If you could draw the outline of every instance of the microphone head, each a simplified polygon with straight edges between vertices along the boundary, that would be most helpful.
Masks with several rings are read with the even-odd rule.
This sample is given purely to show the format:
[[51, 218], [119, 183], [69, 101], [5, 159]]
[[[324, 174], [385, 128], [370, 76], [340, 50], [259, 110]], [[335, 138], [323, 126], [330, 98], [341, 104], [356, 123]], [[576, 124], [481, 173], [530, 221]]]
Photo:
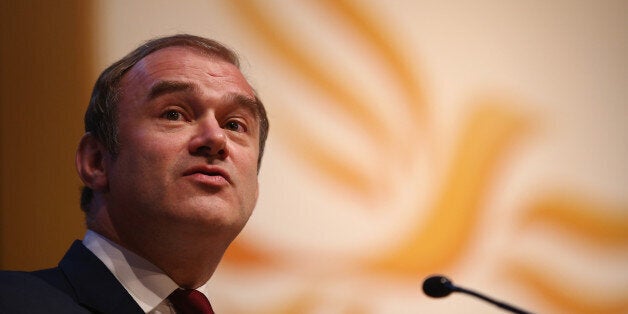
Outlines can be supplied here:
[[435, 298], [439, 298], [447, 296], [453, 292], [454, 288], [452, 282], [448, 278], [438, 275], [434, 275], [436, 276], [431, 276], [424, 280], [422, 288], [424, 293], [429, 296]]

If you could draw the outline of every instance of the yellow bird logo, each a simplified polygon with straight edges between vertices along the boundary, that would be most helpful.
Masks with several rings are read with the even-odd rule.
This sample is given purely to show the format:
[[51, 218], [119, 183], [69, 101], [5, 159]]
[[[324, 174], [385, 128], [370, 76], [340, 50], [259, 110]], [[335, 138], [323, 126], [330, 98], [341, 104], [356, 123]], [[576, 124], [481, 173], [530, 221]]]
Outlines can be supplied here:
[[[487, 96], [470, 100], [466, 107], [470, 109], [458, 134], [451, 155], [446, 158], [441, 176], [428, 204], [414, 203], [414, 210], [427, 213], [404, 228], [399, 240], [389, 245], [387, 250], [355, 259], [356, 268], [367, 276], [374, 274], [404, 281], [410, 278], [418, 279], [432, 273], [452, 271], [462, 260], [475, 239], [485, 214], [483, 203], [490, 194], [499, 169], [506, 164], [515, 144], [536, 127], [535, 120], [511, 109], [513, 101], [505, 97]], [[311, 48], [295, 44], [276, 21], [265, 15], [255, 0], [235, 0], [230, 2], [242, 17], [251, 33], [258, 37], [268, 50], [311, 86], [333, 101], [334, 110], [351, 118], [354, 125], [374, 148], [373, 154], [396, 153], [400, 163], [434, 162], [434, 152], [437, 141], [423, 84], [405, 58], [374, 19], [349, 0], [321, 0], [316, 3], [340, 18], [368, 46], [369, 54], [377, 59], [397, 88], [402, 102], [389, 105], [404, 113], [403, 122], [393, 126], [378, 114], [374, 104], [312, 59], [305, 51]], [[514, 233], [532, 232], [538, 225], [553, 228], [580, 243], [588, 243], [607, 251], [625, 249], [628, 244], [628, 209], [604, 210], [615, 206], [596, 201], [586, 195], [560, 192], [545, 192], [525, 208], [515, 224]], [[274, 134], [284, 141], [307, 167], [315, 168], [321, 177], [343, 187], [348, 192], [364, 198], [379, 194], [381, 177], [351, 162], [310, 131], [288, 110], [273, 113]], [[610, 300], [604, 291], [582, 295], [566, 282], [544, 279], [552, 277], [551, 270], [544, 268], [544, 264], [505, 258], [500, 274], [557, 310], [569, 313], [628, 313], [628, 285], [620, 287], [621, 292]], [[227, 264], [259, 269], [280, 267], [278, 257], [253, 246], [244, 238], [238, 238], [224, 257]], [[313, 311], [317, 302], [316, 297], [305, 292], [299, 296], [277, 302], [277, 306], [256, 310], [263, 313], [301, 313]], [[345, 313], [368, 313], [366, 306], [354, 299], [347, 299]], [[432, 153], [430, 159], [420, 155]]]

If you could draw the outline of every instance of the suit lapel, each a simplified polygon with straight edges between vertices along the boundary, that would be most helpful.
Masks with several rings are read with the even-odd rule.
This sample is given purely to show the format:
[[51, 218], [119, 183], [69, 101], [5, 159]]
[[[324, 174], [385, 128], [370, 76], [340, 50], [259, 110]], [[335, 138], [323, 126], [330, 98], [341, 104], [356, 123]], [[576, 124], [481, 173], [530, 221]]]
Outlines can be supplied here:
[[79, 241], [77, 239], [73, 244], [59, 264], [59, 268], [63, 271], [75, 292], [79, 303], [97, 312], [104, 313], [144, 313], [143, 311], [126, 290], [100, 260]]

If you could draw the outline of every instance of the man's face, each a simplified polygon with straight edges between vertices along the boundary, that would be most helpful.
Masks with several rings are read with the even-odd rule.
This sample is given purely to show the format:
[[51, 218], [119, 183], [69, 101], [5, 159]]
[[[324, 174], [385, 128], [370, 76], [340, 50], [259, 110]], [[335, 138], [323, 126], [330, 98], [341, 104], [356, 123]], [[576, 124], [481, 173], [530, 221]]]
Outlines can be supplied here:
[[233, 238], [242, 229], [252, 212], [258, 196], [257, 163], [259, 151], [259, 119], [256, 114], [256, 102], [254, 92], [236, 66], [215, 57], [207, 56], [194, 49], [182, 47], [169, 47], [148, 55], [127, 72], [121, 81], [121, 96], [117, 107], [119, 152], [115, 158], [108, 156], [105, 163], [109, 189], [105, 196], [110, 217], [115, 228], [129, 232], [140, 226], [148, 226], [151, 231], [161, 228], [168, 232], [224, 234]]

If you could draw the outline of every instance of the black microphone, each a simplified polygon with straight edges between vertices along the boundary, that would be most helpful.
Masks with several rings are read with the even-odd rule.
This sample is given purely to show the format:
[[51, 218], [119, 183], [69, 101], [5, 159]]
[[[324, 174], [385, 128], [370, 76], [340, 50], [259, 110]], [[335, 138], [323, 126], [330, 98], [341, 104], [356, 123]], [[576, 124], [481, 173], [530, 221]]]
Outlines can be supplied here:
[[453, 292], [460, 292], [474, 296], [486, 301], [510, 312], [520, 314], [533, 314], [502, 302], [498, 301], [476, 292], [460, 287], [456, 286], [446, 277], [438, 275], [434, 275], [425, 279], [422, 287], [425, 294], [434, 298], [439, 298], [447, 296]]

